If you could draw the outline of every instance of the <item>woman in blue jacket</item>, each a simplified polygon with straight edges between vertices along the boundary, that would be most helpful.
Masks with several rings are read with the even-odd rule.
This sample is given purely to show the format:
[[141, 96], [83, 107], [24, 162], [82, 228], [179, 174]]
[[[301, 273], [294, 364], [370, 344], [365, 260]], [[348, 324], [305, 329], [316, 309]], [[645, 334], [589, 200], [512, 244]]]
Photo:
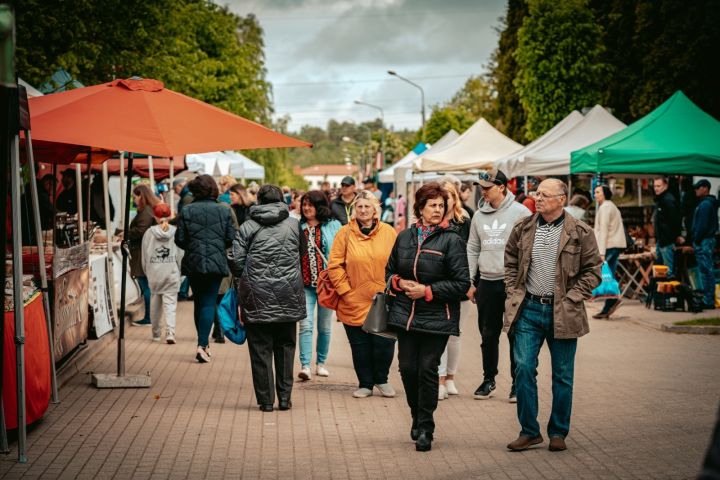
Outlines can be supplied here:
[[300, 321], [300, 329], [299, 333], [300, 347], [299, 353], [301, 368], [298, 377], [303, 380], [310, 380], [312, 375], [310, 366], [312, 357], [313, 328], [316, 322], [318, 331], [316, 350], [317, 376], [329, 377], [329, 372], [325, 365], [329, 348], [331, 335], [333, 311], [320, 306], [317, 302], [317, 282], [319, 274], [322, 270], [326, 269], [330, 251], [336, 235], [341, 226], [340, 222], [332, 218], [328, 200], [324, 193], [317, 190], [313, 190], [306, 193], [301, 200], [301, 220], [300, 225], [303, 235], [301, 239], [308, 247], [302, 249], [301, 258], [303, 281], [305, 290], [307, 317]]

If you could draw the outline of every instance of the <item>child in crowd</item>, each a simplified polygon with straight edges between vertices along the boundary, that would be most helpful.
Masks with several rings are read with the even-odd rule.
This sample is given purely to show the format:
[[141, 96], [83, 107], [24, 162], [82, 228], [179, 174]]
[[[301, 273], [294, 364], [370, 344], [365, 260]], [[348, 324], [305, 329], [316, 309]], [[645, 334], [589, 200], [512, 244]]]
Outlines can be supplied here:
[[165, 337], [168, 344], [175, 344], [175, 336], [177, 296], [180, 285], [180, 263], [183, 251], [175, 245], [174, 238], [176, 227], [168, 223], [171, 213], [170, 206], [161, 202], [153, 208], [153, 214], [158, 224], [147, 230], [143, 237], [142, 246], [142, 256], [143, 268], [148, 280], [151, 292], [151, 303], [152, 341], [160, 342], [162, 333], [161, 320], [164, 311], [165, 315], [166, 333]]

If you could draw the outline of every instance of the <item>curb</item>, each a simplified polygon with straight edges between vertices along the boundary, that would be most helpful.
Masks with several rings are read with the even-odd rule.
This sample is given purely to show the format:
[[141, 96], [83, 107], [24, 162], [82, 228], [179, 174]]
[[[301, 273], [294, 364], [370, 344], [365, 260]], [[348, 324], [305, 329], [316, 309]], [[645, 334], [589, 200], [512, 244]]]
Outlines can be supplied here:
[[697, 334], [716, 335], [720, 334], [720, 326], [711, 326], [689, 325], [683, 325], [663, 324], [661, 327], [661, 331], [672, 333], [685, 334]]

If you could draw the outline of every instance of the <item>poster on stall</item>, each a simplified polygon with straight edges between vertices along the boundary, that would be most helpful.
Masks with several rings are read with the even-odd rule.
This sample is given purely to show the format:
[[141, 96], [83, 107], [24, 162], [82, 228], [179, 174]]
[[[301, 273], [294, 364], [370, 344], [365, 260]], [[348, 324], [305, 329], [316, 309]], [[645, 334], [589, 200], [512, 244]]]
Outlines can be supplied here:
[[92, 311], [92, 316], [94, 331], [97, 338], [113, 330], [115, 323], [109, 289], [107, 254], [93, 255], [90, 258], [90, 279], [89, 304]]
[[56, 248], [53, 260], [54, 321], [53, 339], [55, 359], [60, 360], [88, 338], [88, 327], [89, 243], [67, 248]]

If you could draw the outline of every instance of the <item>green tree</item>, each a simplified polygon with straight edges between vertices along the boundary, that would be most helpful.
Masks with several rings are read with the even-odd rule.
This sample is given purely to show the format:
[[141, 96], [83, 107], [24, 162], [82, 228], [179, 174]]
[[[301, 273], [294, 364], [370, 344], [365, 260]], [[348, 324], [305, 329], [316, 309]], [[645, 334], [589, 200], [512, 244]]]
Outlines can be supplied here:
[[[432, 144], [438, 140], [450, 130], [453, 129], [459, 133], [463, 132], [473, 124], [476, 119], [466, 110], [462, 108], [454, 108], [450, 106], [435, 106], [432, 111], [431, 115], [427, 122], [425, 128], [426, 142]], [[420, 131], [417, 138], [420, 139]]]
[[529, 15], [525, 17], [522, 28], [518, 31], [518, 45], [515, 56], [520, 71], [514, 83], [527, 117], [525, 136], [527, 140], [532, 140], [543, 134], [574, 109], [579, 109], [601, 102], [602, 81], [608, 69], [599, 59], [603, 49], [601, 44], [602, 28], [595, 23], [592, 12], [588, 7], [586, 0], [567, 0], [559, 3], [551, 0], [529, 0]]

